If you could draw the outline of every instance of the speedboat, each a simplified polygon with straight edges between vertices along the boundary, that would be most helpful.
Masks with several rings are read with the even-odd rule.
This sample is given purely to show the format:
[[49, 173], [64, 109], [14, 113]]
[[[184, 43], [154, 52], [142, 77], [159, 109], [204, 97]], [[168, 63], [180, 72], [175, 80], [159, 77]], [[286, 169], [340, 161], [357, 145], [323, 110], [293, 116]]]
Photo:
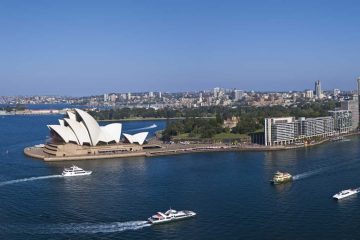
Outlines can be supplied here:
[[292, 175], [286, 172], [283, 172], [277, 171], [274, 175], [271, 181], [270, 182], [274, 184], [279, 184], [292, 181], [293, 179]]
[[360, 191], [357, 189], [348, 189], [344, 190], [334, 195], [333, 194], [333, 198], [339, 200], [350, 196], [358, 193]]
[[197, 214], [195, 212], [186, 210], [178, 211], [171, 209], [170, 209], [164, 213], [160, 212], [156, 212], [158, 213], [152, 216], [153, 217], [148, 218], [148, 222], [151, 224], [155, 224], [166, 223], [184, 219], [193, 217]]
[[74, 165], [73, 166], [69, 168], [65, 168], [63, 172], [62, 171], [62, 176], [66, 177], [69, 176], [80, 176], [89, 175], [93, 172], [91, 171], [86, 171], [81, 168], [78, 167]]

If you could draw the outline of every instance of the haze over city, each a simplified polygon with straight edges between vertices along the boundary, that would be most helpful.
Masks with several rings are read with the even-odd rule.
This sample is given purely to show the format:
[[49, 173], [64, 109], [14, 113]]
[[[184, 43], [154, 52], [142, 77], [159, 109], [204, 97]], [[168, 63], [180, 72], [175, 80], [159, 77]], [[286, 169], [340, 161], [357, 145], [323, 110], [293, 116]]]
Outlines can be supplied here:
[[359, 1], [341, 1], [253, 1], [249, 2], [231, 1], [62, 1], [1, 1], [0, 6], [1, 51], [0, 63], [1, 95], [25, 95], [48, 94], [80, 96], [110, 92], [169, 91], [173, 92], [208, 89], [218, 86], [226, 88], [234, 88], [259, 91], [272, 91], [301, 90], [312, 88], [315, 80], [322, 80], [325, 89], [339, 88], [347, 90], [355, 88], [355, 79], [360, 74], [358, 61], [359, 43]]

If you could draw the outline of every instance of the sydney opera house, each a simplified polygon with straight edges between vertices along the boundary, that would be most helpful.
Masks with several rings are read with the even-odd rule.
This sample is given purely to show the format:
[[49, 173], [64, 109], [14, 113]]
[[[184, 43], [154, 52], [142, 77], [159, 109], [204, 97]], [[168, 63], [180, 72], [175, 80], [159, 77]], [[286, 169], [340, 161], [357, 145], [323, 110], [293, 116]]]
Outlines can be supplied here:
[[[59, 120], [60, 125], [47, 125], [50, 130], [53, 141], [59, 140], [65, 143], [73, 143], [79, 145], [83, 145], [94, 146], [106, 144], [116, 143], [120, 142], [122, 127], [122, 123], [115, 123], [109, 124], [105, 126], [100, 126], [97, 122], [91, 115], [84, 111], [79, 109], [75, 109], [75, 113], [68, 111], [65, 118]], [[137, 143], [142, 146], [145, 141], [149, 132], [143, 132], [133, 135], [127, 134], [123, 134], [127, 141], [131, 143]]]
[[75, 109], [74, 112], [68, 111], [63, 119], [60, 119], [58, 125], [48, 125], [50, 132], [50, 138], [46, 145], [39, 147], [26, 148], [24, 152], [29, 156], [46, 160], [66, 160], [79, 159], [102, 158], [110, 158], [124, 156], [140, 156], [144, 155], [144, 149], [157, 147], [155, 146], [145, 145], [148, 134], [148, 132], [141, 132], [133, 135], [122, 132], [122, 123], [112, 123], [101, 127], [96, 120], [88, 113], [80, 109]]

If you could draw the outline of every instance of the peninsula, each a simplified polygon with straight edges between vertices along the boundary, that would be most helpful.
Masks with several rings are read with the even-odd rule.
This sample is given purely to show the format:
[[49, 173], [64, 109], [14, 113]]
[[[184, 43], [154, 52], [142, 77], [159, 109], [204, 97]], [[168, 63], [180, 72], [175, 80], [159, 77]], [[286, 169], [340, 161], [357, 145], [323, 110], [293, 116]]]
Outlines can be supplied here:
[[[274, 124], [263, 132], [256, 132], [251, 135], [229, 132], [229, 128], [238, 129], [255, 127], [259, 125], [238, 124], [239, 118], [225, 119], [219, 117], [206, 119], [188, 118], [170, 122], [164, 130], [153, 138], [148, 138], [148, 132], [141, 132], [134, 134], [122, 133], [122, 123], [112, 123], [101, 127], [92, 116], [83, 110], [67, 111], [64, 118], [59, 120], [59, 125], [48, 125], [50, 132], [50, 139], [48, 143], [25, 148], [24, 152], [27, 156], [48, 161], [82, 160], [116, 158], [133, 157], [146, 157], [201, 152], [234, 151], [273, 151], [299, 148], [319, 144], [340, 136], [334, 127], [334, 119], [330, 117], [322, 117], [331, 125], [321, 132], [315, 128], [315, 134], [311, 136], [302, 135], [297, 136], [293, 135], [291, 140], [278, 141], [275, 137], [280, 134], [269, 132], [285, 129], [291, 133], [297, 125], [305, 126], [314, 122], [320, 123], [322, 118], [294, 120], [294, 118], [281, 118], [265, 119], [265, 124]], [[265, 135], [274, 137], [265, 144]], [[341, 134], [353, 134], [348, 126], [348, 131]], [[345, 116], [350, 125], [351, 121], [350, 116]]]

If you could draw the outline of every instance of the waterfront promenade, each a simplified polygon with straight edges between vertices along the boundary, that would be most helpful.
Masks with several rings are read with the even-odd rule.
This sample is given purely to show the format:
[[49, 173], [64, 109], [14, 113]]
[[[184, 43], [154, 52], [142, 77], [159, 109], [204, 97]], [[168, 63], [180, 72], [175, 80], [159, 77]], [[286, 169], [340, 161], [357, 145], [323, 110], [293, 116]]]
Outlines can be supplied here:
[[[148, 157], [170, 155], [194, 153], [205, 152], [218, 152], [241, 151], [275, 151], [293, 149], [305, 147], [305, 145], [272, 146], [268, 146], [253, 144], [241, 144], [233, 145], [220, 143], [212, 144], [200, 144], [202, 143], [194, 144], [180, 144], [182, 143], [165, 144], [157, 140], [151, 140], [147, 146], [155, 146], [152, 148], [143, 148], [142, 150], [125, 152], [104, 154], [88, 155], [66, 156], [53, 156], [48, 154], [43, 151], [43, 147], [28, 147], [24, 149], [24, 154], [30, 157], [40, 159], [46, 161], [55, 161], [78, 160], [104, 159], [138, 157]], [[308, 147], [320, 144], [329, 140], [327, 139], [322, 141], [307, 145]]]

